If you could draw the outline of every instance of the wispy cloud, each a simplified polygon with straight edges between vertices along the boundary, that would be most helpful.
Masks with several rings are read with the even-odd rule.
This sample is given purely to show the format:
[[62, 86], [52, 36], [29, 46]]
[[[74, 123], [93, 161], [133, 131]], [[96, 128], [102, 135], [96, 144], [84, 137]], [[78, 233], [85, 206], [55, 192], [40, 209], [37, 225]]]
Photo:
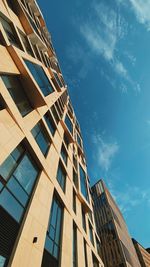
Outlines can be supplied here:
[[109, 143], [105, 141], [104, 140], [101, 135], [95, 135], [93, 138], [93, 143], [96, 145], [97, 151], [96, 157], [98, 161], [98, 163], [103, 170], [107, 172], [110, 168], [115, 156], [119, 150], [119, 144], [118, 146], [117, 142]]
[[137, 19], [140, 23], [144, 24], [148, 31], [150, 30], [150, 1], [148, 0], [129, 0], [136, 15]]

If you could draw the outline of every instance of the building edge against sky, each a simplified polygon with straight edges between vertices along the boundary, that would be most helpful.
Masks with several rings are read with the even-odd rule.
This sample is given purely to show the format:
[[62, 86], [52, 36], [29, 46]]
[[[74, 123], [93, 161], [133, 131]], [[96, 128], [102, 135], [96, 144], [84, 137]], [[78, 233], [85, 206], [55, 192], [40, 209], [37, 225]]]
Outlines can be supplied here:
[[106, 186], [103, 180], [99, 180], [96, 184], [92, 186], [91, 191], [92, 189], [92, 196], [94, 204], [94, 211], [97, 230], [99, 236], [101, 241], [100, 254], [105, 266], [106, 267], [139, 267], [141, 266], [138, 259], [137, 255], [127, 228], [125, 221], [122, 214], [112, 196]]
[[96, 267], [104, 266], [99, 255], [99, 249], [100, 241], [97, 235], [93, 215], [92, 202], [81, 133], [79, 125], [75, 115], [53, 46], [42, 14], [35, 0], [0, 0], [0, 57], [4, 60], [0, 60], [0, 180], [0, 266], [23, 267], [74, 266]]
[[139, 243], [134, 239], [132, 239], [134, 246], [140, 262], [141, 266], [142, 267], [149, 267], [150, 265], [150, 253]]

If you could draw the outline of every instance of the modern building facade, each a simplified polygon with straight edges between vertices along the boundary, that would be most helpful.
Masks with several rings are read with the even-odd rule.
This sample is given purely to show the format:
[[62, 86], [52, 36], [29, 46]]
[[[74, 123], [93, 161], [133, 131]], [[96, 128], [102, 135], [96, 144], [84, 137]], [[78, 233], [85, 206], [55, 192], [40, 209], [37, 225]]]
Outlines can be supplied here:
[[55, 52], [42, 14], [35, 0], [0, 0], [0, 267], [83, 267], [100, 267], [104, 266], [98, 253], [100, 242], [96, 233], [86, 164], [80, 127], [75, 115]]
[[100, 252], [101, 257], [104, 263], [104, 267], [140, 267], [139, 261], [131, 239], [128, 232], [126, 224], [122, 215], [118, 207], [110, 193], [101, 179], [92, 188], [92, 195], [94, 206], [95, 219], [97, 228], [97, 231], [101, 241]]
[[137, 253], [137, 255], [139, 259], [141, 266], [142, 267], [150, 267], [150, 255], [148, 251], [140, 244], [134, 239], [132, 239], [135, 249]]

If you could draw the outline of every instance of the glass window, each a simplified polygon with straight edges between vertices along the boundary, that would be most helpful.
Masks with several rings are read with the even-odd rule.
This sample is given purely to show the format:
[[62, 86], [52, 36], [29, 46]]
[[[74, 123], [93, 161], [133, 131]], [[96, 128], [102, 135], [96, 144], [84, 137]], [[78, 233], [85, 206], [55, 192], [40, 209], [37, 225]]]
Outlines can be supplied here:
[[32, 51], [31, 46], [28, 39], [26, 35], [20, 31], [19, 30], [20, 36], [21, 38], [25, 48], [27, 52], [28, 53], [32, 56], [33, 56], [33, 52]]
[[7, 258], [4, 258], [1, 254], [0, 257], [0, 267], [4, 267], [6, 259]]
[[87, 253], [86, 242], [84, 239], [84, 255], [85, 263], [85, 267], [89, 267], [88, 266]]
[[73, 133], [73, 126], [71, 121], [69, 117], [68, 118], [68, 114], [67, 116], [66, 114], [65, 123], [67, 127], [71, 133], [72, 135]]
[[99, 263], [97, 259], [93, 253], [92, 252], [93, 265], [93, 267], [99, 267]]
[[60, 88], [62, 87], [62, 84], [59, 78], [57, 73], [53, 72], [56, 80]]
[[64, 134], [64, 141], [67, 148], [69, 147], [69, 142], [68, 138], [66, 134]]
[[31, 132], [37, 143], [44, 156], [46, 156], [47, 153], [49, 149], [50, 145], [50, 141], [45, 129], [44, 128], [44, 127], [41, 122], [38, 122], [35, 126], [31, 131]]
[[51, 108], [51, 110], [55, 119], [57, 124], [58, 124], [58, 123], [60, 120], [58, 114], [56, 110], [55, 106], [54, 104]]
[[21, 83], [18, 77], [13, 75], [10, 76], [2, 75], [3, 83], [4, 81], [5, 85], [14, 101], [22, 116], [24, 116], [31, 112], [32, 108], [27, 96]]
[[57, 176], [57, 180], [63, 191], [65, 192], [66, 177], [66, 173], [64, 169], [63, 168], [61, 163], [59, 163], [58, 167]]
[[89, 222], [89, 230], [90, 240], [93, 245], [94, 245], [93, 231], [91, 224]]
[[74, 222], [73, 224], [73, 267], [77, 267], [78, 266], [77, 253], [77, 228]]
[[44, 71], [42, 67], [27, 60], [25, 60], [25, 63], [30, 71], [34, 78], [41, 90], [44, 95], [45, 96], [49, 95], [49, 94], [54, 92], [54, 90], [51, 84]]
[[61, 154], [61, 155], [66, 165], [67, 165], [67, 159], [68, 157], [67, 152], [63, 144], [62, 143]]
[[0, 18], [0, 22], [1, 22], [6, 33], [9, 41], [12, 45], [14, 45], [18, 47], [20, 47], [19, 43], [18, 42], [16, 33], [15, 33], [13, 28], [11, 24], [11, 22], [9, 22], [1, 17]]
[[73, 168], [73, 181], [76, 188], [78, 189], [78, 175], [74, 170]]
[[50, 131], [52, 135], [54, 135], [56, 130], [56, 126], [52, 117], [50, 113], [48, 111], [44, 116], [44, 118]]
[[86, 221], [85, 212], [82, 206], [82, 225], [85, 232], [86, 232]]
[[81, 138], [80, 138], [78, 134], [77, 135], [77, 141], [78, 145], [82, 148]]
[[73, 210], [76, 214], [76, 193], [74, 189], [73, 190]]
[[80, 164], [80, 180], [81, 192], [87, 201], [89, 202], [89, 198], [87, 186], [86, 179], [86, 175], [82, 167], [81, 166]]
[[56, 197], [54, 197], [52, 204], [52, 206], [50, 216], [49, 224], [47, 232], [46, 240], [45, 244], [45, 248], [52, 256], [58, 260], [59, 259], [59, 255], [61, 244], [61, 237], [62, 221], [63, 211], [62, 207], [60, 203]]
[[19, 222], [21, 218], [28, 201], [30, 195], [34, 185], [37, 177], [39, 173], [39, 171], [37, 167], [28, 153], [23, 147], [22, 145], [19, 145], [8, 157], [0, 167], [0, 172], [1, 180], [4, 180], [4, 184], [3, 186], [1, 182], [0, 184], [0, 204], [13, 218]]

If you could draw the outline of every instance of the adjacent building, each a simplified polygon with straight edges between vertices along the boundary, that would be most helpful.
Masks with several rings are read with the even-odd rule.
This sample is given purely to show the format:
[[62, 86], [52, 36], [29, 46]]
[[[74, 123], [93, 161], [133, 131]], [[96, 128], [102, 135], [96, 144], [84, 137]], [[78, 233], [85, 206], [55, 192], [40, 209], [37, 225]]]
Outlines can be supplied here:
[[139, 261], [131, 239], [129, 235], [127, 227], [123, 217], [117, 205], [112, 196], [106, 187], [106, 186], [102, 180], [99, 180], [92, 188], [92, 196], [93, 200], [95, 217], [98, 235], [99, 235], [101, 241], [100, 252], [101, 257], [104, 263], [105, 267], [140, 267]]
[[139, 259], [141, 266], [142, 267], [150, 267], [150, 255], [148, 251], [140, 244], [134, 239], [132, 239], [135, 249], [137, 253], [137, 255]]
[[81, 131], [71, 103], [54, 48], [42, 14], [35, 0], [0, 0], [0, 267], [71, 267], [100, 267], [104, 266], [99, 255], [100, 240], [96, 233], [88, 178]]

